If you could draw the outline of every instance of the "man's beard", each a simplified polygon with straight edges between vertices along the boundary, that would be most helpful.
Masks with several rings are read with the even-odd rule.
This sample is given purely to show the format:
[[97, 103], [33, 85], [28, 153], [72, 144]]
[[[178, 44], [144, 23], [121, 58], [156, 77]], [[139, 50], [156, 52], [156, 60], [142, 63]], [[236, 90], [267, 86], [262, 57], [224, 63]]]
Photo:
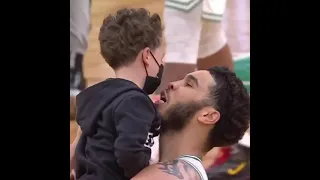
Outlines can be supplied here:
[[178, 132], [182, 130], [190, 121], [198, 111], [202, 109], [202, 108], [207, 104], [201, 101], [202, 102], [197, 102], [183, 103], [185, 104], [180, 103], [171, 105], [163, 115], [162, 118], [161, 129], [161, 133], [174, 132]]

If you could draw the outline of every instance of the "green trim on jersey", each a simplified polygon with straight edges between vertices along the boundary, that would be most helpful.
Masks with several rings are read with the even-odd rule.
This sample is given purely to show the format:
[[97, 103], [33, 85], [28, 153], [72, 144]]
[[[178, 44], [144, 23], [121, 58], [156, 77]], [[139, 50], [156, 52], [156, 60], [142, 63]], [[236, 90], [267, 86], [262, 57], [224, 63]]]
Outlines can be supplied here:
[[223, 14], [219, 14], [211, 13], [203, 11], [202, 14], [202, 18], [208, 20], [216, 21], [221, 22], [223, 18]]
[[237, 75], [243, 82], [249, 93], [250, 93], [250, 55], [245, 57], [240, 58], [236, 58], [234, 62], [234, 66], [235, 72]]
[[166, 0], [165, 3], [165, 5], [166, 7], [178, 10], [186, 12], [189, 12], [196, 7], [203, 1], [201, 0]]

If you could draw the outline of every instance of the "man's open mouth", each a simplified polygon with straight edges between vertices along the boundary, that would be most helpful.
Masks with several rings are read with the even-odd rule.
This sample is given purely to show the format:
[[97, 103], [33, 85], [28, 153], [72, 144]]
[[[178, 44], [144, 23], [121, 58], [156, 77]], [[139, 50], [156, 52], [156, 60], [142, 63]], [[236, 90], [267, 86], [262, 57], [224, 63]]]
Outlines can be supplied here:
[[162, 102], [167, 102], [167, 98], [168, 100], [166, 90], [163, 90], [160, 95], [160, 100], [164, 101]]

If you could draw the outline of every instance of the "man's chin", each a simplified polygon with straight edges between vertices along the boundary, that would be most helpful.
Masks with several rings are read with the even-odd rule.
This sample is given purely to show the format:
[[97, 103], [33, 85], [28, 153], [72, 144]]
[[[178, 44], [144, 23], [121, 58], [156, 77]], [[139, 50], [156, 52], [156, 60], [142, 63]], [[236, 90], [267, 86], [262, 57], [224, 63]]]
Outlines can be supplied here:
[[157, 109], [160, 113], [161, 114], [163, 114], [167, 108], [168, 107], [168, 103], [165, 102], [161, 100], [154, 102], [155, 105]]

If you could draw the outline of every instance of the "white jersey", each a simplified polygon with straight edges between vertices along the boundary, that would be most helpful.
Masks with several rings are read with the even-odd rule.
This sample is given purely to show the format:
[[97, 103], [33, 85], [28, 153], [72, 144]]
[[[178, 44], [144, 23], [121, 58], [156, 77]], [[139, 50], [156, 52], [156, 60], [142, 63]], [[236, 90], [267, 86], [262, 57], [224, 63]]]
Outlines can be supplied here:
[[250, 148], [250, 134], [246, 132], [243, 137], [239, 142], [239, 144], [240, 144], [246, 147]]
[[164, 18], [165, 28], [164, 33], [166, 41], [166, 63], [196, 64], [198, 58], [204, 58], [214, 54], [224, 47], [227, 42], [227, 39], [221, 22], [226, 8], [226, 0], [165, 0]]
[[88, 47], [88, 38], [91, 27], [90, 23], [91, 19], [90, 13], [91, 13], [90, 9], [90, 5], [91, 1], [89, 0], [70, 0], [70, 52], [79, 53], [83, 55], [84, 55]]
[[203, 166], [202, 165], [201, 161], [198, 157], [189, 155], [183, 155], [178, 158], [178, 160], [181, 160], [187, 163], [191, 166], [196, 170], [200, 177], [200, 180], [208, 180], [208, 178], [205, 170]]

